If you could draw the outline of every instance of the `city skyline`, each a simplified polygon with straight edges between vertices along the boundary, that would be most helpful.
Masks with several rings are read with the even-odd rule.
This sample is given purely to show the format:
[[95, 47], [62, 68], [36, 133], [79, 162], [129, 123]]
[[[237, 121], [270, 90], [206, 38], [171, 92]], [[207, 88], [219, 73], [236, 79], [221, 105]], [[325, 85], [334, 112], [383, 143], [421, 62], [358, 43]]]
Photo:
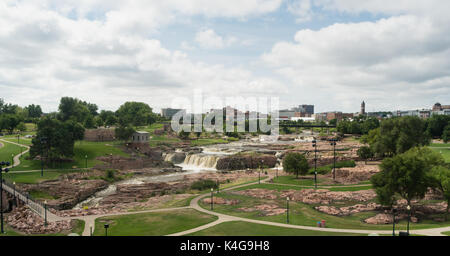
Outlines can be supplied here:
[[450, 98], [450, 29], [447, 11], [450, 7], [448, 1], [400, 1], [387, 5], [383, 1], [375, 0], [358, 3], [348, 0], [291, 0], [217, 1], [213, 3], [206, 1], [166, 1], [162, 3], [151, 1], [130, 3], [126, 1], [62, 1], [48, 0], [39, 2], [7, 0], [0, 4], [0, 90], [5, 101], [23, 106], [35, 103], [40, 104], [45, 112], [56, 111], [61, 97], [70, 96], [98, 104], [100, 109], [115, 110], [125, 101], [139, 101], [147, 103], [157, 111], [170, 106], [170, 100], [175, 97], [189, 97], [195, 89], [203, 89], [207, 96], [275, 96], [280, 98], [280, 109], [288, 108], [302, 102], [317, 105], [316, 112], [336, 111], [356, 112], [360, 101], [365, 100], [368, 105], [366, 111], [392, 111], [400, 109], [421, 109]]

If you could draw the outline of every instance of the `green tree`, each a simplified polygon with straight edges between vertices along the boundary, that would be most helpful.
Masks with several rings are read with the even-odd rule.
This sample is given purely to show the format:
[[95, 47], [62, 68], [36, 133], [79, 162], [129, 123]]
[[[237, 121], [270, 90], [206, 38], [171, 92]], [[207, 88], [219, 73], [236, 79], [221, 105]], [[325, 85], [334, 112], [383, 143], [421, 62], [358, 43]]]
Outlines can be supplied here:
[[366, 162], [364, 163], [367, 164], [367, 160], [373, 157], [373, 153], [369, 146], [361, 146], [357, 151], [357, 155]]
[[299, 174], [302, 175], [306, 175], [309, 169], [309, 165], [307, 160], [305, 156], [303, 154], [291, 152], [286, 155], [283, 160], [283, 168], [286, 172], [291, 173], [296, 173], [296, 178], [298, 178]]
[[430, 136], [424, 131], [426, 130], [424, 121], [417, 117], [408, 116], [404, 117], [388, 119], [382, 121], [379, 130], [374, 135], [369, 143], [374, 153], [380, 156], [391, 156], [405, 152], [414, 147], [428, 145], [430, 142]]
[[118, 119], [119, 124], [127, 126], [129, 125], [138, 126], [150, 125], [155, 122], [157, 118], [155, 114], [152, 112], [152, 108], [146, 104], [141, 102], [127, 102], [122, 105], [119, 108], [116, 112]]
[[39, 118], [41, 117], [43, 113], [40, 105], [36, 105], [32, 104], [26, 107], [25, 106], [26, 113], [27, 111], [27, 116], [30, 118]]
[[380, 203], [384, 205], [388, 205], [392, 206], [395, 195], [398, 195], [407, 201], [410, 206], [412, 199], [419, 199], [423, 198], [428, 188], [433, 186], [433, 180], [431, 179], [430, 172], [433, 168], [444, 164], [444, 159], [437, 153], [426, 147], [415, 147], [402, 154], [399, 154], [391, 158], [385, 158], [380, 166], [381, 171], [373, 176], [372, 175], [371, 181], [377, 194], [377, 198]]
[[88, 104], [83, 102], [78, 99], [69, 97], [63, 97], [60, 101], [59, 108], [58, 119], [64, 122], [65, 121], [70, 120], [74, 120], [80, 123], [84, 124], [87, 117], [91, 115], [91, 112], [88, 107], [87, 105]]
[[450, 116], [446, 115], [433, 115], [428, 119], [427, 120], [427, 130], [429, 134], [435, 138], [440, 138], [443, 134], [445, 127], [449, 125], [450, 123]]
[[131, 137], [136, 131], [133, 127], [129, 126], [120, 126], [115, 128], [115, 137], [120, 140], [127, 142]]
[[434, 185], [433, 188], [441, 192], [444, 197], [447, 201], [447, 207], [445, 216], [445, 220], [449, 219], [448, 218], [449, 209], [450, 205], [450, 169], [447, 167], [443, 166], [439, 166], [432, 169], [431, 174], [433, 181]]
[[36, 137], [32, 141], [32, 145], [30, 149], [30, 156], [34, 158], [39, 155], [44, 157], [47, 162], [52, 162], [58, 159], [74, 156], [74, 147], [75, 141], [83, 138], [84, 134], [84, 128], [78, 123], [72, 120], [64, 122], [48, 117], [43, 117], [38, 123]]
[[7, 130], [8, 132], [8, 133], [12, 134], [13, 132], [22, 121], [22, 118], [19, 116], [15, 114], [2, 114], [4, 115], [0, 116], [0, 131], [3, 130]]
[[450, 125], [447, 125], [444, 130], [442, 136], [442, 140], [445, 142], [443, 143], [448, 143], [450, 140]]

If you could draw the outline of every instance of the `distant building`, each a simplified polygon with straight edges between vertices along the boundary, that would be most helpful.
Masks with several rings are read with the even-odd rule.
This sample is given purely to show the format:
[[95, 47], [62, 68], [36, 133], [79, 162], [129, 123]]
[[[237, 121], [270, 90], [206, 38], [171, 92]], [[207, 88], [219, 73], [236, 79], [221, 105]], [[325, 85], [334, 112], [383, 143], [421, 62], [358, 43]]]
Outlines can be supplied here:
[[166, 118], [170, 119], [176, 114], [179, 112], [183, 112], [183, 114], [186, 113], [186, 110], [182, 109], [163, 108], [161, 111], [161, 116]]
[[435, 112], [440, 111], [448, 109], [450, 109], [450, 105], [442, 105], [439, 103], [437, 103], [433, 106], [432, 111]]
[[132, 136], [132, 143], [148, 143], [149, 141], [149, 133], [145, 131], [136, 131]]
[[361, 104], [360, 116], [361, 115], [365, 115], [366, 114], [365, 109], [365, 104], [364, 100]]

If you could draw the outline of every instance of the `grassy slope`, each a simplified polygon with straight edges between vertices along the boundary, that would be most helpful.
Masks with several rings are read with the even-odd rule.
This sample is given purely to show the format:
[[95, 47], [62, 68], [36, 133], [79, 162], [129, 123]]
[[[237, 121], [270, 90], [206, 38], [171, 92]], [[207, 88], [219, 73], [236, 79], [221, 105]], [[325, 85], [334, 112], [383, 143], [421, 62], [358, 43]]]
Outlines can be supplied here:
[[201, 213], [192, 209], [182, 209], [184, 210], [169, 211], [165, 212], [151, 213], [134, 214], [108, 217], [104, 217], [96, 220], [94, 235], [101, 236], [105, 234], [104, 224], [108, 221], [110, 224], [108, 231], [108, 235], [117, 236], [153, 236], [166, 235], [179, 232], [190, 229], [215, 221], [217, 217]]
[[362, 234], [343, 233], [335, 232], [326, 232], [316, 231], [297, 229], [278, 227], [267, 225], [251, 223], [239, 221], [230, 222], [222, 223], [207, 229], [190, 234], [188, 236], [357, 236]]
[[7, 180], [11, 182], [14, 181], [17, 183], [22, 183], [33, 184], [38, 183], [42, 181], [48, 180], [52, 180], [57, 179], [60, 175], [79, 171], [62, 171], [48, 170], [44, 170], [44, 175], [42, 178], [40, 172], [36, 172], [16, 173], [8, 173], [3, 175], [3, 177]]

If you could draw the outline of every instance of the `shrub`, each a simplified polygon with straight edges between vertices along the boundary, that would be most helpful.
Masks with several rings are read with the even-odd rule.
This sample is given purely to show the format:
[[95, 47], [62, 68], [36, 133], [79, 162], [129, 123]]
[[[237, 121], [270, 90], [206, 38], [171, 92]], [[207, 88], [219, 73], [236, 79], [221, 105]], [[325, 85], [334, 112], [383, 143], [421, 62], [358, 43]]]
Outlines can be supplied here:
[[191, 189], [198, 190], [200, 191], [209, 189], [213, 188], [216, 189], [218, 185], [215, 181], [207, 179], [208, 180], [200, 180], [195, 182], [191, 185]]

